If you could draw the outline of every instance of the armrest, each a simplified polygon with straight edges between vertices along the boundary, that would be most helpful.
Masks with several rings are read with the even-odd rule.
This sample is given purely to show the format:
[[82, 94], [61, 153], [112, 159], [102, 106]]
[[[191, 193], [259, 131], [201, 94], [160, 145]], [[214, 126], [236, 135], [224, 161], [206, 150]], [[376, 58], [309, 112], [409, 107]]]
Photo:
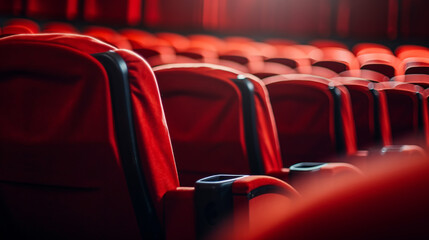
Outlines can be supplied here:
[[227, 219], [238, 219], [236, 214], [251, 216], [250, 212], [253, 212], [253, 205], [249, 203], [259, 200], [264, 201], [268, 201], [272, 198], [281, 198], [284, 203], [289, 204], [288, 200], [296, 198], [300, 196], [296, 190], [288, 184], [278, 179], [272, 177], [264, 176], [230, 175], [214, 175], [197, 181], [195, 188], [196, 224], [197, 224], [197, 238], [202, 238], [214, 230], [219, 224]]
[[325, 184], [330, 184], [330, 182], [335, 182], [336, 179], [340, 179], [346, 176], [349, 177], [359, 177], [364, 176], [363, 172], [358, 168], [352, 164], [339, 162], [337, 163], [328, 163], [306, 162], [295, 164], [290, 167], [289, 182], [303, 194], [307, 191], [304, 191], [307, 187], [316, 185]]
[[[375, 152], [375, 154], [377, 154], [382, 157], [395, 155], [403, 157], [413, 157], [422, 158], [426, 157], [426, 153], [424, 149], [417, 145], [389, 145], [391, 146], [386, 146], [382, 148], [377, 152]], [[370, 153], [374, 154], [374, 152]]]
[[195, 192], [193, 187], [178, 187], [177, 189], [167, 192], [164, 196], [164, 210], [163, 208], [164, 214], [165, 240], [171, 239], [178, 240], [196, 239], [195, 215], [194, 196], [194, 192]]

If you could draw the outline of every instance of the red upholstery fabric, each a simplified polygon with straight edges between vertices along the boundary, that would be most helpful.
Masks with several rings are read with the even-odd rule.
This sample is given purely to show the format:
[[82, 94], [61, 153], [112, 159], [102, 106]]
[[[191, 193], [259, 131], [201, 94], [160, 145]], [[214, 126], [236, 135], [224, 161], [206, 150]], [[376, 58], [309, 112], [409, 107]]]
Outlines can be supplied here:
[[24, 26], [18, 26], [10, 25], [12, 26], [7, 26], [3, 27], [2, 32], [2, 36], [6, 36], [18, 34], [29, 34], [33, 33], [30, 29]]
[[387, 47], [381, 44], [371, 43], [358, 43], [360, 44], [356, 44], [353, 48], [353, 53], [357, 56], [362, 55], [360, 54], [374, 53], [378, 53], [393, 54], [393, 52]]
[[359, 78], [349, 77], [338, 77], [331, 80], [337, 81], [348, 89], [351, 98], [353, 113], [353, 117], [356, 128], [356, 136], [358, 149], [368, 149], [378, 145], [387, 146], [392, 144], [391, 133], [386, 97], [384, 91], [378, 91], [378, 116], [380, 129], [378, 130], [380, 134], [380, 142], [377, 142], [376, 135], [376, 128], [375, 130], [376, 123], [374, 117], [374, 110], [376, 102], [375, 102], [374, 97], [370, 90], [374, 88], [374, 84], [367, 80]]
[[423, 57], [410, 57], [403, 60], [400, 66], [401, 72], [401, 74], [405, 74], [409, 75], [414, 74], [429, 74], [429, 59], [428, 55], [429, 51], [427, 51], [425, 56]]
[[137, 25], [141, 20], [141, 0], [127, 0], [123, 1], [109, 0], [84, 0], [84, 20], [91, 22], [96, 22], [116, 24], [120, 24]]
[[4, 25], [5, 27], [10, 26], [18, 26], [28, 28], [31, 32], [32, 33], [39, 33], [40, 31], [40, 29], [37, 23], [33, 21], [28, 19], [18, 18], [13, 18], [15, 19], [11, 19], [5, 22]]
[[361, 69], [357, 69], [355, 70], [351, 70], [345, 71], [340, 73], [339, 76], [344, 77], [352, 77], [361, 78], [374, 82], [383, 82], [390, 81], [390, 78], [378, 72], [372, 71], [373, 70]]
[[[28, 36], [8, 37], [0, 40], [1, 56], [1, 99], [2, 122], [1, 139], [1, 171], [2, 207], [9, 213], [1, 216], [8, 219], [12, 227], [5, 234], [17, 234], [16, 238], [30, 238], [40, 236], [48, 239], [61, 238], [70, 239], [77, 238], [90, 239], [98, 237], [108, 238], [113, 236], [139, 239], [139, 235], [123, 174], [119, 166], [118, 152], [114, 133], [107, 76], [101, 65], [86, 53], [61, 43], [62, 40], [75, 44], [79, 38], [65, 38], [54, 44], [55, 36], [48, 38]], [[89, 44], [95, 45], [92, 39], [84, 37], [79, 40], [89, 40]], [[13, 232], [19, 225], [19, 232]]]
[[[7, 210], [8, 214], [1, 217], [14, 217], [15, 223], [9, 222], [12, 226], [7, 233], [14, 233], [14, 224], [19, 223], [19, 236], [29, 237], [40, 236], [47, 238], [83, 239], [104, 238], [140, 238], [120, 162], [114, 131], [108, 80], [105, 71], [100, 64], [87, 54], [116, 50], [108, 45], [89, 37], [77, 35], [43, 34], [45, 35], [22, 35], [3, 38], [0, 42], [1, 53], [2, 91], [1, 97], [4, 104], [0, 105], [1, 111], [8, 114], [0, 116], [0, 121], [4, 127], [0, 132], [1, 151], [2, 208]], [[167, 131], [156, 83], [150, 67], [137, 55], [125, 50], [120, 50], [116, 52], [127, 62], [137, 137], [143, 169], [159, 218], [163, 216], [161, 199], [166, 192], [179, 186]]]
[[427, 57], [429, 53], [429, 49], [426, 47], [415, 45], [400, 45], [395, 51], [396, 56], [401, 59], [403, 60], [407, 58], [414, 57]]
[[282, 64], [274, 62], [265, 62], [264, 64], [264, 68], [262, 71], [256, 72], [251, 73], [261, 79], [268, 77], [270, 77], [276, 75], [285, 74], [289, 74], [296, 73], [296, 70], [293, 69]]
[[284, 166], [290, 166], [298, 162], [327, 160], [336, 154], [336, 141], [345, 141], [345, 150], [347, 154], [353, 154], [356, 150], [356, 145], [354, 125], [352, 118], [351, 105], [347, 90], [343, 87], [337, 86], [341, 93], [341, 118], [345, 140], [335, 139], [334, 102], [333, 97], [329, 89], [332, 84], [329, 80], [324, 78], [310, 75], [300, 74], [290, 74], [271, 77], [264, 80], [268, 89], [277, 125]]
[[390, 78], [394, 77], [396, 75], [401, 74], [400, 70], [399, 69], [399, 61], [393, 54], [387, 53], [365, 53], [367, 54], [362, 54], [357, 57], [360, 63], [361, 69], [366, 69], [378, 72]]
[[63, 19], [72, 20], [77, 16], [78, 12], [78, 0], [65, 0], [61, 1], [55, 0], [26, 0], [26, 13], [28, 17], [50, 19]]
[[75, 34], [79, 33], [79, 30], [78, 30], [72, 25], [68, 23], [58, 22], [50, 22], [46, 24], [45, 24], [43, 28], [43, 32], [46, 33], [75, 33]]
[[83, 32], [86, 35], [94, 37], [100, 40], [110, 44], [118, 48], [131, 50], [132, 49], [131, 45], [128, 41], [127, 38], [124, 37], [114, 30], [110, 28], [106, 27], [92, 26], [86, 28]]
[[420, 107], [424, 107], [419, 105], [417, 94], [421, 94], [423, 97], [423, 89], [420, 87], [415, 85], [398, 82], [384, 82], [376, 85], [377, 89], [382, 89], [386, 93], [392, 133], [393, 143], [396, 145], [403, 143], [404, 144], [416, 144], [421, 146], [425, 144], [422, 143], [423, 129], [419, 129], [419, 123], [422, 119], [419, 120], [419, 115]]
[[351, 0], [340, 0], [338, 8], [337, 31], [341, 36], [356, 37], [363, 39], [394, 38], [397, 36], [397, 32], [398, 4], [398, 0], [380, 0], [376, 1], [368, 0], [361, 0], [357, 1]]
[[406, 75], [394, 76], [396, 77], [392, 78], [392, 81], [408, 83], [420, 86], [425, 89], [429, 87], [429, 75], [423, 74], [408, 74], [410, 75]]
[[[250, 172], [244, 136], [241, 95], [239, 90], [231, 80], [236, 78], [241, 73], [232, 69], [208, 64], [179, 64], [161, 66], [154, 69], [159, 85], [169, 127], [181, 182], [186, 185], [193, 183], [196, 179], [216, 173], [241, 173], [245, 174]], [[275, 127], [271, 110], [266, 94], [266, 91], [259, 79], [249, 76], [255, 88], [255, 95], [257, 123], [257, 127], [264, 166], [267, 173], [281, 168], [281, 164]]]
[[353, 53], [346, 49], [333, 47], [327, 47], [321, 49], [323, 54], [321, 59], [312, 64], [315, 66], [318, 66], [327, 68], [334, 71], [334, 72], [339, 73], [348, 70], [357, 69], [359, 68], [359, 64]]
[[184, 240], [192, 239], [196, 239], [196, 227], [194, 199], [194, 192], [195, 192], [193, 187], [178, 187], [177, 189], [169, 191], [165, 194], [164, 201], [164, 207], [166, 214], [165, 213], [164, 223], [166, 231], [165, 239]]
[[237, 239], [255, 240], [260, 239], [268, 240], [281, 239], [369, 239], [425, 239], [429, 237], [429, 233], [427, 228], [429, 192], [427, 188], [429, 181], [429, 169], [426, 161], [416, 162], [405, 159], [404, 164], [398, 166], [394, 164], [380, 166], [371, 177], [361, 180], [352, 179], [344, 180], [315, 194], [294, 205], [282, 208], [280, 203], [269, 203], [260, 207], [265, 207], [265, 213], [275, 209], [277, 214], [272, 214], [271, 219], [265, 219], [262, 213], [251, 233], [246, 227], [239, 229], [217, 238], [230, 240]]

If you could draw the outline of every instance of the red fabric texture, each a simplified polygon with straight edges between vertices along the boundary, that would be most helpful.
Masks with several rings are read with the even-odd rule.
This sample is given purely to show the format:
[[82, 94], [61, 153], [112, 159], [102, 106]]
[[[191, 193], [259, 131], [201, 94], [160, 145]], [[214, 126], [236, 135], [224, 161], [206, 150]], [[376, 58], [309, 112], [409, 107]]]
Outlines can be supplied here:
[[315, 62], [313, 65], [327, 68], [337, 73], [340, 73], [347, 70], [358, 69], [359, 67], [359, 63], [353, 53], [348, 50], [343, 48], [333, 47], [327, 47], [321, 49], [322, 53], [322, 58]]
[[393, 54], [379, 53], [365, 53], [367, 54], [362, 54], [357, 57], [360, 63], [361, 69], [366, 69], [375, 71], [381, 73], [386, 76], [390, 78], [394, 77], [395, 75], [400, 74], [399, 67], [399, 61]]
[[412, 84], [420, 86], [425, 89], [429, 87], [429, 75], [423, 74], [408, 74], [410, 75], [406, 75], [394, 76], [396, 77], [392, 78], [392, 81], [401, 82]]
[[5, 22], [4, 25], [5, 27], [10, 26], [21, 26], [27, 28], [32, 32], [30, 33], [38, 33], [40, 32], [40, 28], [38, 24], [32, 20], [20, 18], [13, 18], [15, 19], [11, 19]]
[[[94, 44], [91, 38], [68, 37], [60, 38], [42, 36], [22, 35], [15, 37], [7, 37], [0, 40], [1, 56], [0, 70], [2, 75], [1, 88], [1, 118], [0, 150], [2, 208], [6, 209], [9, 214], [3, 215], [12, 226], [5, 234], [16, 234], [16, 238], [40, 238], [52, 239], [59, 238], [68, 239], [121, 238], [140, 239], [139, 234], [123, 173], [121, 169], [115, 137], [107, 75], [100, 63], [86, 53], [70, 46], [72, 44], [86, 45], [81, 41], [87, 40], [89, 45]], [[19, 225], [19, 232], [14, 232], [15, 224]], [[69, 45], [61, 44], [67, 40], [71, 41]]]
[[[276, 120], [284, 166], [290, 166], [298, 162], [326, 160], [336, 154], [336, 141], [344, 141], [341, 139], [335, 139], [334, 102], [332, 95], [329, 89], [330, 81], [324, 78], [310, 75], [298, 74], [289, 74], [266, 78], [265, 82], [270, 95], [270, 98]], [[342, 91], [341, 98], [342, 111], [341, 110], [346, 152], [348, 154], [353, 154], [356, 150], [356, 143], [354, 129], [354, 125], [351, 114], [351, 105], [347, 90], [340, 86], [336, 86]]]
[[67, 0], [63, 1], [53, 0], [26, 0], [26, 13], [28, 17], [39, 18], [57, 19], [61, 19], [72, 20], [77, 16], [78, 12], [78, 0]]
[[350, 77], [339, 77], [332, 80], [338, 81], [348, 89], [352, 101], [353, 117], [355, 122], [357, 143], [358, 149], [368, 149], [371, 147], [379, 145], [387, 146], [392, 144], [391, 132], [388, 112], [387, 109], [387, 102], [385, 93], [381, 90], [377, 90], [379, 102], [378, 108], [379, 110], [378, 114], [381, 137], [381, 142], [377, 144], [375, 137], [374, 106], [374, 98], [370, 90], [375, 87], [373, 83], [363, 79]]
[[402, 144], [414, 144], [421, 145], [421, 138], [423, 133], [420, 133], [418, 124], [419, 120], [419, 107], [417, 93], [423, 94], [423, 89], [420, 87], [415, 85], [397, 82], [386, 82], [377, 84], [376, 88], [382, 89], [386, 93], [388, 106], [389, 117], [391, 126], [393, 142], [395, 145]]
[[[236, 78], [241, 73], [232, 69], [209, 64], [173, 64], [158, 67], [154, 69], [157, 78], [170, 131], [181, 183], [185, 185], [193, 184], [195, 180], [206, 176], [218, 173], [239, 173], [246, 174], [250, 172], [244, 137], [244, 128], [243, 124], [241, 95], [239, 90], [231, 80]], [[248, 75], [254, 85], [257, 119], [257, 129], [260, 141], [260, 146], [266, 172], [274, 171], [281, 168], [280, 156], [271, 109], [266, 95], [266, 91], [260, 80]]]
[[[140, 238], [127, 188], [121, 167], [115, 136], [108, 79], [104, 69], [90, 54], [116, 49], [93, 38], [77, 35], [43, 34], [7, 37], [0, 40], [2, 59], [1, 69], [4, 80], [0, 82], [2, 91], [2, 103], [0, 107], [5, 114], [0, 119], [4, 128], [0, 133], [2, 176], [2, 193], [3, 205], [14, 218], [19, 220], [21, 236], [33, 237], [41, 235], [48, 238], [91, 239], [100, 237], [136, 239]], [[162, 198], [167, 191], [176, 189], [178, 181], [168, 133], [157, 87], [153, 73], [147, 63], [134, 53], [124, 50], [116, 51], [127, 63], [134, 113], [134, 121], [142, 167], [160, 220], [163, 216]], [[49, 208], [46, 204], [47, 199], [56, 199], [49, 202]], [[40, 61], [39, 56], [43, 56], [44, 61]]]
[[121, 1], [111, 0], [84, 0], [84, 20], [91, 22], [95, 22], [115, 24], [121, 24], [136, 25], [140, 23], [141, 19], [141, 8], [142, 0], [125, 0]]
[[165, 194], [164, 201], [164, 207], [165, 211], [163, 224], [164, 223], [166, 233], [165, 238], [167, 240], [171, 239], [178, 240], [184, 239], [182, 240], [196, 239], [196, 227], [194, 199], [194, 188], [188, 187], [178, 187], [177, 189], [169, 191]]
[[373, 53], [378, 53], [389, 54], [393, 55], [393, 52], [387, 47], [381, 44], [371, 43], [358, 43], [360, 44], [356, 44], [353, 48], [353, 53], [357, 56], [364, 54]]
[[361, 78], [374, 82], [383, 82], [390, 81], [390, 78], [378, 72], [373, 71], [371, 70], [361, 69], [357, 69], [355, 70], [350, 70], [342, 72], [338, 75], [341, 77], [352, 77]]
[[130, 85], [136, 135], [138, 143], [140, 156], [142, 160], [142, 167], [147, 181], [150, 186], [150, 190], [160, 217], [162, 216], [162, 198], [167, 191], [173, 189], [179, 185], [176, 168], [172, 151], [167, 125], [161, 103], [158, 87], [154, 75], [149, 66], [143, 59], [133, 52], [125, 50], [115, 50], [126, 62], [128, 69], [128, 76]]
[[86, 28], [83, 32], [83, 34], [94, 37], [111, 45], [121, 49], [126, 49], [131, 50], [132, 48], [127, 38], [124, 37], [114, 30], [110, 28], [106, 27], [92, 26]]
[[56, 22], [50, 22], [46, 24], [45, 24], [43, 28], [43, 32], [46, 33], [68, 33], [77, 34], [80, 32], [74, 26], [68, 23]]
[[24, 26], [19, 26], [9, 25], [11, 26], [7, 26], [3, 27], [2, 32], [2, 36], [6, 36], [18, 34], [31, 34], [33, 33], [32, 30]]

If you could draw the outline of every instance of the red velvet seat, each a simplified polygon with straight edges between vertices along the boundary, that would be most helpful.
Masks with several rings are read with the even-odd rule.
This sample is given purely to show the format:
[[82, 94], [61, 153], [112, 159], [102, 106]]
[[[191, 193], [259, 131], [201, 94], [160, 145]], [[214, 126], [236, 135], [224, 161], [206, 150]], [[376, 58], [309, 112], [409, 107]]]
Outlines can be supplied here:
[[399, 66], [400, 62], [393, 54], [383, 53], [368, 53], [364, 54], [360, 54], [357, 58], [360, 63], [360, 68], [375, 71], [381, 73], [386, 76], [390, 78], [395, 77], [393, 76], [402, 74]]
[[389, 117], [387, 109], [387, 101], [385, 93], [381, 90], [376, 90], [374, 84], [368, 80], [362, 78], [350, 77], [339, 77], [331, 79], [338, 82], [345, 86], [350, 94], [351, 101], [352, 103], [353, 117], [355, 123], [357, 144], [358, 149], [367, 149], [379, 146], [387, 146], [392, 145], [391, 131], [390, 126]]
[[[290, 170], [283, 167], [279, 150], [276, 130], [266, 90], [261, 81], [253, 76], [244, 74], [232, 69], [210, 64], [171, 64], [154, 68], [159, 85], [163, 103], [169, 127], [179, 173], [180, 180], [186, 185], [191, 184], [197, 179], [209, 174], [215, 174], [220, 172], [233, 173], [262, 174], [271, 175], [294, 184], [295, 178], [289, 175]], [[309, 169], [306, 163], [290, 171], [296, 172], [311, 171], [320, 173], [325, 176], [334, 177], [337, 173], [350, 174], [359, 174], [359, 170], [348, 164], [341, 163], [329, 164], [309, 164], [315, 168]]]
[[[260, 142], [247, 145], [246, 141], [247, 134], [245, 129], [244, 122], [251, 119], [243, 120], [243, 100], [239, 88], [232, 79], [238, 79], [241, 72], [216, 65], [196, 64], [175, 64], [156, 67], [154, 70], [157, 78], [170, 131], [181, 181], [185, 184], [192, 184], [195, 180], [208, 175], [222, 172], [227, 173], [268, 173], [282, 168], [271, 108], [267, 102], [265, 89], [259, 79], [249, 77], [250, 84], [252, 84], [255, 92], [253, 97], [257, 111], [254, 117], [258, 125], [257, 133]], [[257, 158], [258, 164], [262, 164], [263, 171], [256, 166], [250, 166], [249, 158]], [[205, 168], [205, 172], [200, 169]]]
[[44, 25], [43, 30], [42, 32], [47, 33], [71, 33], [78, 34], [79, 32], [79, 30], [77, 29], [72, 25], [68, 23], [58, 22], [49, 22]]
[[55, 0], [26, 0], [26, 14], [28, 17], [46, 19], [55, 19], [68, 20], [72, 20], [76, 18], [78, 13], [78, 0], [65, 0], [61, 1]]
[[340, 154], [349, 155], [356, 153], [356, 138], [349, 93], [346, 88], [340, 85], [336, 86], [330, 80], [317, 76], [301, 74], [290, 74], [286, 75], [275, 76], [264, 80], [268, 90], [277, 126], [284, 166], [289, 166], [298, 162], [313, 161], [330, 161], [331, 158]]
[[362, 55], [360, 54], [376, 53], [393, 54], [393, 52], [387, 47], [381, 44], [371, 43], [358, 43], [360, 44], [356, 44], [353, 48], [353, 53], [357, 56]]
[[296, 73], [296, 70], [282, 64], [274, 62], [266, 62], [265, 61], [263, 70], [258, 72], [251, 73], [261, 79], [268, 77], [270, 77], [276, 75], [287, 74]]
[[399, 82], [385, 82], [376, 84], [376, 89], [382, 90], [386, 93], [387, 99], [390, 122], [392, 133], [393, 142], [395, 145], [400, 144], [415, 144], [421, 146], [425, 146], [424, 137], [424, 130], [427, 124], [424, 118], [425, 114], [424, 113], [427, 103], [423, 99], [423, 90], [420, 86]]
[[[5, 27], [12, 27], [25, 28], [29, 30], [31, 34], [32, 33], [38, 33], [40, 32], [40, 28], [38, 24], [35, 22], [31, 20], [22, 18], [13, 18], [15, 19], [10, 19], [6, 21], [3, 25]], [[26, 33], [28, 32], [24, 32], [22, 33]]]
[[383, 82], [388, 81], [391, 79], [390, 78], [381, 73], [370, 70], [364, 69], [358, 69], [354, 70], [350, 70], [346, 71], [340, 73], [339, 76], [344, 77], [354, 77], [361, 78], [374, 82]]
[[96, 38], [118, 48], [131, 50], [132, 48], [127, 38], [124, 37], [113, 29], [107, 27], [95, 26], [88, 26], [90, 27], [86, 27], [83, 31], [83, 34]]
[[392, 78], [392, 81], [401, 82], [417, 85], [425, 89], [428, 88], [429, 88], [429, 75], [423, 74], [408, 74], [410, 75], [406, 75], [394, 76], [396, 77]]
[[358, 69], [359, 65], [358, 61], [352, 52], [346, 49], [333, 47], [327, 47], [321, 49], [322, 53], [322, 58], [313, 63], [314, 66], [324, 67], [329, 69], [337, 73], [341, 73], [341, 72], [349, 70]]
[[[47, 34], [37, 35], [19, 35], [0, 39], [1, 104], [0, 129], [0, 192], [1, 198], [0, 233], [1, 239], [95, 239], [156, 239], [161, 237], [167, 239], [195, 239], [197, 234], [200, 239], [220, 218], [222, 214], [233, 215], [237, 209], [252, 209], [251, 203], [281, 197], [286, 205], [299, 194], [286, 183], [273, 178], [253, 176], [217, 176], [199, 182], [196, 188], [180, 188], [167, 128], [154, 75], [148, 64], [136, 54], [126, 50], [118, 50], [93, 38], [77, 35]], [[221, 196], [211, 189], [217, 186], [230, 197]], [[271, 194], [259, 195], [260, 191]]]
[[322, 160], [327, 161], [338, 154], [354, 154], [356, 151], [356, 143], [350, 98], [346, 89], [341, 86], [334, 86], [330, 80], [324, 78], [311, 75], [299, 74], [289, 74], [267, 78], [265, 81], [273, 108], [274, 114], [276, 120], [281, 150], [285, 166], [289, 166], [295, 163], [305, 161], [318, 161]]

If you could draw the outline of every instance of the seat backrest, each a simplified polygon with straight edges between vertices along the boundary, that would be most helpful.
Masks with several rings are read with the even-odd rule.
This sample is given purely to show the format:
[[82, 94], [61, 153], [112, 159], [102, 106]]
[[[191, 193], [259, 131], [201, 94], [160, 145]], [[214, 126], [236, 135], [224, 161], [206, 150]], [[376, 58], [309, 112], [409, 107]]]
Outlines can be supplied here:
[[37, 34], [6, 37], [0, 40], [0, 96], [1, 100], [0, 133], [0, 173], [2, 235], [15, 238], [71, 239], [116, 238], [137, 239], [160, 234], [160, 224], [162, 217], [162, 198], [165, 192], [179, 186], [169, 138], [153, 73], [143, 59], [126, 50], [118, 50], [91, 37], [66, 34]]
[[281, 168], [281, 163], [278, 142], [271, 107], [262, 82], [254, 76], [244, 74], [230, 68], [209, 64], [171, 64], [154, 68], [160, 90], [170, 132], [180, 179], [183, 185], [193, 184], [196, 179], [216, 173], [240, 173], [245, 174], [254, 173], [265, 174]]
[[351, 70], [359, 68], [359, 63], [358, 61], [352, 52], [344, 48], [332, 47], [321, 48], [323, 54], [321, 59], [312, 64], [315, 66], [318, 66], [327, 68], [337, 73], [340, 73], [344, 71]]
[[392, 144], [391, 133], [388, 111], [387, 110], [387, 101], [386, 96], [383, 90], [376, 90], [374, 84], [368, 80], [362, 78], [350, 77], [338, 77], [331, 80], [336, 81], [346, 87], [350, 94], [352, 105], [353, 114], [356, 130], [356, 136], [358, 149], [367, 149], [378, 146], [387, 146]]
[[385, 82], [376, 84], [376, 89], [382, 90], [386, 93], [388, 106], [389, 116], [391, 126], [393, 142], [395, 145], [400, 144], [415, 144], [424, 146], [423, 140], [425, 123], [424, 121], [423, 114], [424, 105], [427, 104], [423, 100], [423, 90], [420, 86], [399, 82]]
[[[19, 18], [8, 19], [4, 24], [4, 27], [14, 26], [15, 27], [24, 27], [30, 30], [32, 34], [33, 33], [38, 33], [40, 32], [40, 28], [38, 24], [35, 22], [29, 19]], [[26, 33], [25, 31], [24, 33]]]
[[339, 154], [353, 154], [356, 150], [356, 145], [354, 125], [351, 108], [350, 97], [347, 90], [343, 86], [337, 85], [325, 78], [311, 75], [301, 74], [286, 74], [263, 79], [266, 85], [268, 90], [277, 126], [283, 161], [283, 165], [287, 167], [299, 162], [329, 161], [329, 158]]

